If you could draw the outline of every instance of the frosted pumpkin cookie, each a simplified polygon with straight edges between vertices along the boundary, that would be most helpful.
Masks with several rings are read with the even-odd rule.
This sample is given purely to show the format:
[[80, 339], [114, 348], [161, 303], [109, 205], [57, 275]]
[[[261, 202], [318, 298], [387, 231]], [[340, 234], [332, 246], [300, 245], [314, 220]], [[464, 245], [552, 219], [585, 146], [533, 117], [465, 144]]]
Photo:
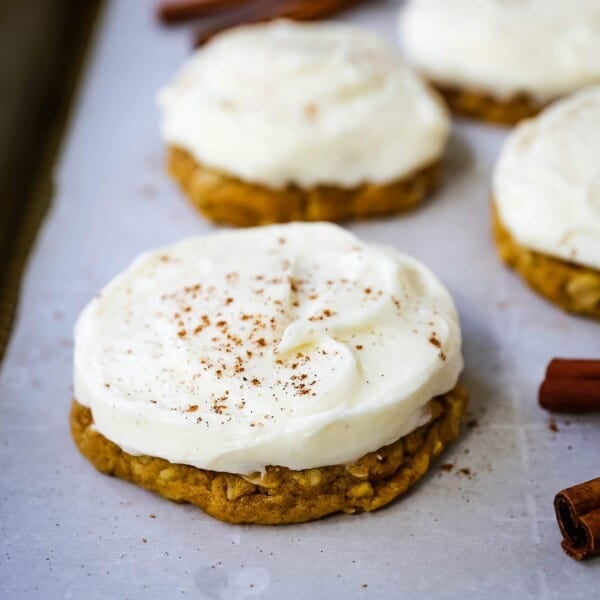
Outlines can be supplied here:
[[216, 518], [231, 522], [276, 524], [306, 521], [339, 511], [350, 513], [374, 510], [392, 501], [426, 472], [432, 459], [457, 436], [467, 397], [457, 382], [462, 366], [460, 326], [452, 300], [438, 280], [420, 263], [391, 249], [363, 243], [349, 233], [331, 224], [288, 224], [221, 233], [189, 239], [140, 257], [83, 310], [75, 328], [74, 397], [71, 414], [72, 433], [80, 450], [101, 472], [116, 475], [177, 501], [193, 503]]
[[162, 113], [162, 135], [168, 147], [168, 169], [197, 209], [213, 221], [249, 225], [298, 220], [338, 220], [369, 217], [402, 211], [414, 207], [436, 185], [439, 162], [449, 134], [449, 119], [442, 101], [410, 70], [401, 63], [391, 47], [376, 36], [345, 24], [306, 24], [278, 21], [272, 23], [240, 27], [219, 35], [206, 46], [196, 51], [158, 98]]
[[453, 111], [464, 115], [504, 124], [512, 124], [538, 113], [547, 103], [587, 85], [600, 82], [600, 2], [596, 0], [452, 0], [410, 0], [400, 13], [400, 34], [405, 53], [411, 63], [441, 91]]
[[577, 93], [552, 105], [536, 118], [521, 124], [507, 139], [494, 173], [493, 192], [496, 241], [503, 260], [518, 271], [531, 286], [548, 299], [569, 311], [600, 319], [600, 86], [596, 86]]

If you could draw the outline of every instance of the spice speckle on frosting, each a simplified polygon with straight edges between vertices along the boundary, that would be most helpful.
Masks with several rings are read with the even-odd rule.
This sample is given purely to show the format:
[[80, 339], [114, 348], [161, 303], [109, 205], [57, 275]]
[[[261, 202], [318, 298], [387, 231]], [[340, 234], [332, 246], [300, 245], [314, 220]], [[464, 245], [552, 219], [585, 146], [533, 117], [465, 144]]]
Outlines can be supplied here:
[[[456, 316], [440, 285], [421, 275], [419, 264], [360, 243], [350, 234], [332, 225], [293, 226], [222, 233], [211, 238], [190, 239], [159, 253], [145, 255], [122, 280], [108, 286], [94, 309], [94, 352], [99, 361], [110, 363], [101, 372], [111, 374], [108, 384], [104, 375], [98, 384], [112, 406], [135, 406], [128, 414], [141, 415], [160, 431], [162, 419], [191, 440], [184, 454], [168, 458], [186, 462], [202, 448], [203, 455], [221, 452], [220, 447], [245, 447], [247, 438], [257, 440], [259, 434], [278, 437], [280, 431], [303, 431], [304, 423], [322, 419], [325, 427], [338, 422], [342, 438], [352, 436], [343, 443], [356, 446], [361, 435], [350, 415], [360, 415], [372, 398], [382, 398], [392, 406], [405, 395], [420, 394], [406, 382], [427, 381], [441, 373], [451, 387], [461, 363], [451, 360], [457, 354]], [[310, 432], [294, 445], [302, 447], [312, 439]], [[93, 365], [86, 365], [84, 377], [95, 370]], [[332, 448], [328, 460], [338, 461]], [[153, 409], [145, 414], [144, 404]]]

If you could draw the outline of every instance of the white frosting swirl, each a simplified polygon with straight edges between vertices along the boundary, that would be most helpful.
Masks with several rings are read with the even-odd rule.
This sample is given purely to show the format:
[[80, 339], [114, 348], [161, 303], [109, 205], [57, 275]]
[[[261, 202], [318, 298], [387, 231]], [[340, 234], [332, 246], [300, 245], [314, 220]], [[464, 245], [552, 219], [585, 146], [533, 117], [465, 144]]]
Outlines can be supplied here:
[[600, 1], [593, 0], [410, 0], [401, 13], [400, 22], [401, 40], [408, 58], [418, 69], [432, 79], [441, 83], [488, 92], [497, 97], [505, 97], [523, 92], [544, 101], [569, 93], [581, 87], [600, 81]]
[[278, 21], [273, 23], [241, 27], [222, 34], [190, 57], [172, 83], [161, 92], [158, 100], [162, 110], [162, 135], [168, 144], [184, 148], [202, 163], [225, 171], [245, 180], [277, 188], [292, 184], [308, 187], [324, 184], [353, 187], [366, 182], [388, 182], [404, 176], [440, 157], [449, 134], [449, 120], [444, 107], [435, 94], [413, 73], [399, 61], [392, 48], [376, 36], [347, 25], [333, 24], [306, 24]]
[[167, 460], [225, 472], [250, 473], [274, 464], [300, 469], [348, 462], [400, 438], [428, 420], [427, 402], [454, 387], [462, 367], [461, 334], [452, 299], [436, 278], [420, 263], [391, 249], [364, 244], [345, 230], [331, 224], [291, 224], [227, 232], [185, 240], [169, 247], [142, 255], [125, 272], [115, 278], [82, 312], [75, 330], [75, 398], [91, 408], [97, 430], [128, 452], [162, 457]]
[[600, 270], [600, 86], [594, 86], [555, 103], [538, 117], [520, 124], [506, 141], [494, 173], [494, 197], [503, 223], [519, 243], [534, 250]]

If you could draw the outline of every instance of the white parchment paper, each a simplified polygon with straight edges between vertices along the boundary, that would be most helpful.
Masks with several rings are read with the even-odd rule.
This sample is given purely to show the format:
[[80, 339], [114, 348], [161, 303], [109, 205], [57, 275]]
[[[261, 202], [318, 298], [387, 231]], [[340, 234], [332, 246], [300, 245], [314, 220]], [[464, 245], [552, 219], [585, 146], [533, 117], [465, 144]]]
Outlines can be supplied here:
[[[562, 553], [551, 504], [555, 491], [600, 475], [600, 419], [596, 416], [556, 418], [557, 433], [549, 428], [549, 416], [536, 406], [537, 385], [551, 356], [600, 356], [600, 324], [565, 315], [530, 292], [515, 275], [500, 266], [489, 233], [489, 180], [505, 130], [457, 121], [447, 156], [443, 187], [428, 203], [411, 215], [350, 226], [363, 239], [388, 243], [425, 261], [440, 275], [455, 297], [464, 326], [466, 369], [464, 380], [471, 394], [470, 427], [411, 492], [387, 509], [360, 516], [337, 516], [309, 524], [276, 528], [225, 525], [206, 516], [196, 508], [171, 503], [122, 481], [100, 475], [79, 455], [69, 435], [68, 414], [71, 397], [72, 326], [82, 306], [141, 251], [213, 229], [196, 215], [164, 172], [155, 95], [190, 50], [190, 30], [160, 28], [153, 20], [152, 1], [113, 0], [105, 13], [56, 173], [58, 191], [28, 267], [14, 335], [0, 373], [0, 598], [18, 598], [193, 598], [202, 600], [376, 598], [592, 599], [600, 593], [600, 562], [576, 563]], [[397, 2], [371, 2], [347, 17], [394, 39]], [[441, 470], [442, 463], [454, 463], [453, 471]]]

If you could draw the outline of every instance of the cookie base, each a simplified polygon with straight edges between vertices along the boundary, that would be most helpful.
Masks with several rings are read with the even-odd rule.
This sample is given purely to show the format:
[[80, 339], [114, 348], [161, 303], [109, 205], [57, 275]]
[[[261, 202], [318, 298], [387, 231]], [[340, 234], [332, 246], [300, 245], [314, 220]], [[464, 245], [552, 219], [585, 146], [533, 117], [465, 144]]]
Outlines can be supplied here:
[[511, 235], [502, 222], [495, 206], [493, 204], [493, 232], [500, 257], [506, 264], [517, 271], [530, 287], [554, 304], [569, 312], [600, 319], [600, 271], [556, 258], [527, 248], [519, 244]]
[[265, 472], [246, 476], [200, 469], [154, 457], [129, 455], [94, 429], [91, 410], [73, 401], [70, 418], [72, 435], [80, 451], [99, 471], [128, 480], [174, 501], [193, 503], [213, 517], [231, 523], [283, 524], [309, 521], [340, 511], [351, 514], [378, 509], [395, 499], [426, 473], [433, 458], [458, 436], [460, 421], [467, 404], [467, 394], [460, 385], [446, 394], [435, 398], [430, 403], [432, 418], [428, 423], [396, 441], [349, 464], [295, 471], [284, 467], [267, 466]]
[[475, 119], [494, 124], [509, 126], [514, 125], [522, 120], [536, 116], [547, 105], [526, 94], [520, 94], [505, 98], [499, 98], [485, 92], [455, 87], [432, 82], [430, 83], [441, 94], [452, 112], [457, 115]]
[[406, 211], [416, 206], [437, 184], [439, 176], [439, 160], [403, 178], [385, 185], [367, 184], [348, 189], [331, 186], [319, 186], [307, 189], [296, 186], [288, 186], [282, 189], [272, 189], [261, 185], [249, 183], [223, 172], [198, 163], [190, 153], [178, 147], [170, 147], [168, 153], [168, 170], [197, 210], [213, 222], [241, 226], [252, 226], [280, 222], [303, 221], [338, 221], [369, 218]]

